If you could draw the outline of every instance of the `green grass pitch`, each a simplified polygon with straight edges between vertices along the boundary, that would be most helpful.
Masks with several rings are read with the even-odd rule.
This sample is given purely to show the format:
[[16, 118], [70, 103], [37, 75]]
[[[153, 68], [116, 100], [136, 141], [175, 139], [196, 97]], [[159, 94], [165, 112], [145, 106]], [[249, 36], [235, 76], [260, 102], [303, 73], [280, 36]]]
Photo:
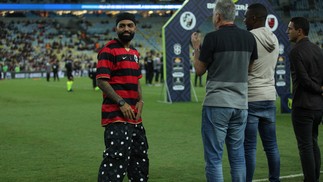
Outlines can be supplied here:
[[[73, 93], [67, 93], [66, 88], [66, 79], [62, 79], [58, 82], [47, 82], [43, 79], [28, 79], [0, 80], [0, 181], [7, 182], [14, 182], [18, 181], [31, 182], [45, 181], [54, 182], [69, 182], [73, 181], [86, 182], [96, 181], [99, 166], [104, 148], [103, 137], [103, 129], [100, 125], [101, 92], [92, 90], [91, 80], [87, 78], [75, 78]], [[146, 130], [149, 144], [150, 170], [150, 182], [205, 182], [202, 141], [200, 133], [201, 113], [201, 104], [205, 91], [202, 87], [195, 87], [198, 103], [193, 96], [191, 102], [167, 104], [159, 101], [164, 99], [162, 87], [153, 86], [149, 87], [142, 84], [143, 95], [145, 102], [143, 114], [143, 120]], [[287, 176], [301, 173], [301, 167], [298, 152], [289, 114], [281, 114], [277, 111], [277, 131], [278, 141], [281, 157], [281, 176]], [[267, 179], [267, 162], [259, 139], [258, 142], [257, 165], [254, 179]], [[223, 168], [226, 181], [230, 181], [230, 171], [226, 151], [223, 156]], [[302, 177], [282, 179], [288, 182], [302, 181]], [[321, 148], [323, 139], [321, 134], [319, 140]], [[323, 132], [321, 127], [319, 133]]]

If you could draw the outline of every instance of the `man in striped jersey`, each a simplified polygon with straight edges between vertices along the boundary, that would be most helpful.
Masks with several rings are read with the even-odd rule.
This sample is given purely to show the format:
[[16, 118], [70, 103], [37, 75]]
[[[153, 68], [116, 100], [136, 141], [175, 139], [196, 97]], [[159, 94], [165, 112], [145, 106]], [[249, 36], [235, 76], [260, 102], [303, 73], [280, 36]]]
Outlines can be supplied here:
[[141, 88], [139, 80], [142, 77], [139, 62], [139, 52], [130, 44], [135, 34], [136, 28], [136, 24], [135, 15], [128, 13], [119, 13], [116, 19], [116, 32], [119, 38], [109, 41], [100, 51], [98, 55], [97, 74], [97, 84], [103, 93], [102, 114], [101, 125], [105, 127], [104, 138], [106, 148], [103, 154], [103, 160], [100, 167], [98, 177], [99, 182], [107, 181], [122, 182], [125, 175], [127, 174], [129, 181], [147, 181], [148, 177], [149, 161], [147, 152], [148, 146], [145, 130], [142, 124], [141, 113], [142, 113], [143, 103]]

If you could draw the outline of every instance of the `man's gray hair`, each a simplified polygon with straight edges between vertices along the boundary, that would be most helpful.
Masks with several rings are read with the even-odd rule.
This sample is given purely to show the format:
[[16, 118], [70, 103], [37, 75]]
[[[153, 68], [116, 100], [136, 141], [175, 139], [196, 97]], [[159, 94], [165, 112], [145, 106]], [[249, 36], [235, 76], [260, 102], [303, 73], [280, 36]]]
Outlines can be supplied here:
[[235, 5], [232, 0], [215, 0], [214, 13], [219, 13], [222, 17], [224, 21], [234, 21], [235, 19], [236, 10], [235, 9]]

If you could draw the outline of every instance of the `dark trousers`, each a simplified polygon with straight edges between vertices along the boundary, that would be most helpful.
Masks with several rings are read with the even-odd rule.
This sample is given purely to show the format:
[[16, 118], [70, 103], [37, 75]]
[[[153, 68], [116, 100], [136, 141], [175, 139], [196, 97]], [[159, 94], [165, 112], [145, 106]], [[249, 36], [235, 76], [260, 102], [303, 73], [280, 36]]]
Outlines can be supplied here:
[[53, 74], [54, 81], [56, 81], [56, 78], [59, 82], [58, 72], [54, 71]]
[[148, 77], [146, 77], [148, 82], [146, 83], [148, 84], [152, 84], [153, 79], [154, 75], [154, 70], [150, 69], [149, 68], [146, 72], [147, 76]]
[[155, 83], [158, 83], [159, 81], [159, 79], [160, 75], [159, 77], [160, 73], [159, 70], [154, 70], [155, 74]]
[[98, 177], [98, 182], [106, 182], [110, 181], [115, 182], [122, 182], [127, 172], [129, 180], [136, 182], [144, 182], [148, 181], [149, 165], [149, 161], [147, 152], [148, 148], [148, 145], [146, 137], [145, 130], [142, 124], [131, 124], [123, 122], [116, 122], [118, 123], [113, 123], [106, 126], [104, 134], [104, 139], [106, 148], [103, 154], [103, 160], [100, 166]]
[[163, 64], [162, 67], [160, 71], [160, 82], [163, 83], [164, 83], [164, 77]]
[[321, 162], [320, 149], [318, 145], [318, 128], [322, 118], [322, 111], [309, 110], [298, 108], [292, 108], [292, 121], [295, 134], [298, 146], [299, 153], [302, 167], [304, 176], [304, 182], [319, 182], [320, 170]]
[[50, 81], [50, 72], [47, 72], [46, 75], [46, 80], [49, 81]]
[[96, 78], [92, 78], [92, 84], [93, 88], [96, 88], [97, 87]]

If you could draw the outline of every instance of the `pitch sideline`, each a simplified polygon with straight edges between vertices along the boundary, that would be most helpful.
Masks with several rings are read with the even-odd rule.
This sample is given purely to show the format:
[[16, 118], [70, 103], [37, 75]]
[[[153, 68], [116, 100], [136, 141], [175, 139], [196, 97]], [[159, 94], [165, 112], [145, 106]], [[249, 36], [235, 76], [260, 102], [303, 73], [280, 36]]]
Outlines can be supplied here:
[[[303, 176], [302, 172], [301, 174], [294, 174], [285, 176], [281, 176], [280, 179], [287, 179], [292, 178], [299, 177]], [[251, 181], [253, 182], [265, 182], [266, 181], [267, 182], [268, 181], [267, 177], [266, 179], [259, 179]], [[321, 175], [323, 172], [323, 171], [320, 171]]]

